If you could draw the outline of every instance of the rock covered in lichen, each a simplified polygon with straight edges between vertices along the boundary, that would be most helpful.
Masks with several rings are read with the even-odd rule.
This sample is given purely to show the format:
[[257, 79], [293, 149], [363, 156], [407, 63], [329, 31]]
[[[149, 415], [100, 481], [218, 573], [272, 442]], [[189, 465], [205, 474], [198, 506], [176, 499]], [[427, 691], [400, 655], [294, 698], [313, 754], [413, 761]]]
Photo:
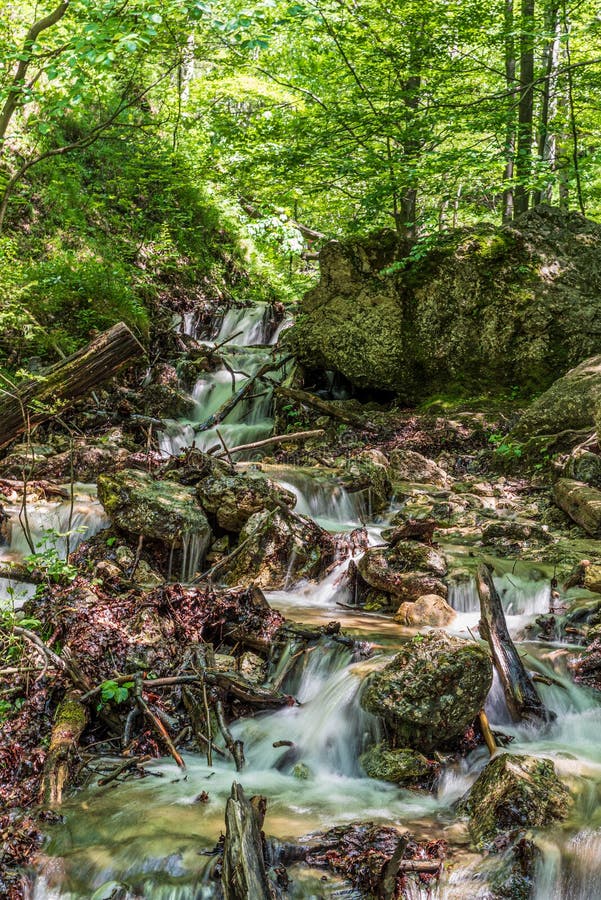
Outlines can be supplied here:
[[361, 703], [364, 709], [384, 719], [397, 745], [416, 749], [426, 752], [449, 745], [463, 735], [483, 705], [492, 684], [492, 667], [489, 655], [483, 646], [451, 636], [440, 630], [424, 635], [418, 635], [403, 648], [385, 668], [371, 676], [361, 697]]
[[395, 482], [408, 482], [430, 484], [445, 487], [450, 480], [446, 471], [434, 461], [417, 452], [406, 449], [395, 449], [390, 454], [390, 460], [391, 476]]
[[383, 454], [376, 451], [367, 451], [348, 459], [340, 476], [341, 483], [352, 493], [361, 491], [365, 497], [365, 507], [372, 514], [387, 508], [392, 495], [392, 486], [389, 475], [389, 470], [387, 461]]
[[373, 589], [386, 592], [399, 600], [411, 601], [424, 594], [436, 594], [446, 598], [447, 590], [442, 578], [446, 575], [447, 569], [446, 561], [442, 553], [432, 546], [416, 541], [399, 541], [389, 548], [375, 547], [368, 549], [359, 562], [357, 568], [362, 580]]
[[522, 829], [543, 827], [566, 817], [571, 807], [570, 794], [556, 774], [552, 761], [529, 756], [516, 756], [502, 752], [488, 763], [472, 787], [467, 798], [462, 801], [459, 809], [469, 816], [470, 832], [474, 843], [481, 845], [491, 842], [500, 834]]
[[511, 432], [511, 438], [518, 440], [526, 440], [534, 436], [553, 435], [566, 430], [593, 429], [595, 411], [601, 403], [601, 356], [594, 356], [580, 363], [554, 382], [551, 387], [534, 400], [527, 409]]
[[423, 754], [411, 749], [391, 749], [386, 744], [380, 743], [371, 748], [359, 757], [359, 762], [368, 777], [391, 782], [408, 787], [429, 786], [437, 769], [436, 765], [430, 762]]
[[233, 473], [215, 473], [199, 481], [196, 488], [197, 496], [204, 510], [214, 516], [220, 528], [235, 533], [240, 532], [250, 517], [258, 512], [275, 509], [279, 504], [285, 504], [292, 508], [296, 502], [296, 496], [268, 479], [259, 470], [249, 470], [245, 472]]
[[333, 561], [335, 556], [335, 543], [330, 534], [310, 519], [281, 508], [273, 510], [256, 513], [249, 518], [240, 534], [239, 541], [240, 550], [219, 574], [219, 580], [228, 585], [247, 585], [254, 584], [261, 588], [271, 590], [284, 588], [303, 579], [318, 579]]
[[211, 539], [211, 531], [206, 515], [198, 504], [193, 490], [176, 482], [155, 480], [149, 473], [135, 469], [126, 469], [112, 475], [101, 475], [98, 479], [98, 497], [108, 515], [117, 527], [126, 532], [180, 547], [187, 536], [196, 536], [206, 546]]
[[456, 612], [442, 597], [434, 594], [420, 596], [413, 602], [405, 602], [400, 605], [394, 617], [395, 622], [408, 627], [419, 627], [423, 626], [440, 627], [446, 627], [456, 618]]
[[409, 403], [455, 385], [463, 390], [519, 386], [526, 390], [545, 389], [569, 367], [598, 352], [598, 337], [590, 323], [601, 315], [601, 226], [577, 214], [539, 205], [509, 225], [498, 228], [487, 224], [449, 232], [414, 258], [399, 259], [406, 251], [390, 233], [326, 244], [320, 255], [320, 281], [301, 301], [301, 314], [286, 338], [307, 368], [341, 373], [358, 387], [394, 391]]

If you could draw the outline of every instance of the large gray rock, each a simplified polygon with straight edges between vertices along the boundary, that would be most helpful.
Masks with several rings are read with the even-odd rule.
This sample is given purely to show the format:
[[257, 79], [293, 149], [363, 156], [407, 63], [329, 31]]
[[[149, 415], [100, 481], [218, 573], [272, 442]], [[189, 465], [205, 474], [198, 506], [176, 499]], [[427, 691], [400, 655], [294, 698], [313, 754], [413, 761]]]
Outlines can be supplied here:
[[586, 484], [568, 479], [560, 479], [553, 487], [553, 496], [555, 503], [589, 534], [594, 536], [601, 535], [601, 491]]
[[332, 536], [309, 518], [281, 509], [256, 513], [250, 517], [240, 533], [239, 544], [240, 550], [219, 574], [218, 579], [227, 585], [255, 585], [263, 589], [274, 590], [285, 588], [302, 579], [315, 579], [322, 575], [335, 558], [335, 544]]
[[453, 637], [440, 630], [424, 635], [419, 635], [407, 644], [384, 669], [372, 675], [361, 697], [361, 704], [368, 711], [384, 719], [398, 746], [416, 749], [426, 753], [437, 748], [444, 748], [463, 735], [482, 707], [492, 684], [492, 665], [487, 650], [479, 644]]
[[512, 431], [510, 435], [518, 441], [541, 435], [553, 435], [566, 430], [593, 429], [595, 412], [601, 400], [601, 356], [595, 356], [582, 362], [553, 383], [549, 389], [532, 402]]
[[140, 535], [180, 548], [187, 537], [196, 536], [206, 548], [211, 538], [211, 530], [205, 514], [197, 502], [194, 490], [171, 481], [158, 481], [143, 470], [126, 469], [113, 475], [102, 474], [98, 479], [98, 497], [109, 517], [117, 527], [131, 534]]
[[601, 320], [601, 226], [575, 213], [566, 213], [547, 207], [537, 207], [508, 227], [481, 225], [442, 236], [434, 247], [397, 265], [401, 251], [392, 233], [327, 244], [320, 256], [321, 281], [302, 299], [301, 314], [286, 339], [308, 369], [339, 371], [356, 386], [394, 391], [409, 403], [455, 384], [464, 390], [518, 386], [530, 392], [546, 388], [567, 369], [599, 351], [599, 324]]
[[385, 592], [400, 600], [412, 601], [425, 594], [436, 594], [442, 597], [447, 597], [447, 588], [441, 579], [447, 574], [447, 566], [445, 558], [437, 549], [417, 541], [397, 541], [392, 547], [377, 547], [369, 548], [357, 564], [358, 572], [365, 583], [376, 590]]
[[414, 451], [406, 449], [395, 449], [390, 454], [390, 462], [391, 476], [394, 481], [403, 481], [419, 483], [425, 483], [444, 487], [450, 479], [447, 473], [434, 461]]

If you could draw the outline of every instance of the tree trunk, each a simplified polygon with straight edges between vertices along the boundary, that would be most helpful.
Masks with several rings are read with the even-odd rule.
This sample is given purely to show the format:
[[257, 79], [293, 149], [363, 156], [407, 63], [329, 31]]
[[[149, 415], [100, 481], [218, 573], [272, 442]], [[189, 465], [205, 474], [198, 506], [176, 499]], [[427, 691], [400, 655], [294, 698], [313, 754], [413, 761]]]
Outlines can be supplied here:
[[545, 74], [539, 124], [538, 153], [541, 163], [548, 166], [549, 174], [546, 184], [534, 194], [534, 203], [551, 203], [553, 194], [553, 186], [556, 163], [557, 141], [552, 125], [557, 113], [557, 89], [561, 32], [560, 27], [559, 4], [552, 0], [545, 13], [545, 30], [547, 37], [543, 58], [543, 70]]
[[258, 802], [249, 801], [245, 796], [242, 788], [238, 783], [233, 782], [231, 796], [227, 802], [225, 815], [226, 831], [223, 850], [222, 885], [224, 900], [271, 900], [272, 896], [266, 872], [261, 834], [264, 812], [264, 800], [260, 798], [252, 798]]
[[513, 106], [513, 98], [516, 87], [515, 81], [516, 74], [515, 42], [513, 33], [514, 23], [514, 0], [505, 0], [504, 11], [505, 68], [505, 77], [508, 96], [508, 108], [505, 141], [505, 156], [506, 162], [503, 177], [506, 187], [503, 194], [503, 204], [502, 219], [504, 223], [512, 221], [514, 210], [514, 190], [512, 182], [514, 177], [515, 153], [515, 122]]
[[95, 388], [114, 375], [122, 368], [144, 352], [143, 347], [124, 323], [119, 323], [97, 337], [88, 345], [52, 368], [41, 378], [11, 387], [0, 387], [0, 447], [3, 447], [35, 425], [42, 423], [84, 397]]
[[515, 215], [519, 215], [529, 209], [530, 191], [529, 185], [532, 173], [532, 165], [534, 74], [534, 23], [535, 0], [521, 0], [519, 97], [516, 172], [517, 182], [515, 193]]
[[549, 721], [552, 717], [543, 704], [526, 670], [509, 634], [501, 601], [487, 565], [479, 565], [476, 580], [481, 610], [480, 633], [489, 643], [494, 663], [503, 687], [509, 711], [515, 721], [528, 721], [539, 724]]

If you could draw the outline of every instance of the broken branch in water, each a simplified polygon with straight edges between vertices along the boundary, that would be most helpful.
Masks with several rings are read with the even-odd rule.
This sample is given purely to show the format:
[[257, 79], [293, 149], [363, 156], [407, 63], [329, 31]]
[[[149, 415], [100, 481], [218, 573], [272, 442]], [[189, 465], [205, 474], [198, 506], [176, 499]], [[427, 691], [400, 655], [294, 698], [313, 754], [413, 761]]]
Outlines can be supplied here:
[[216, 458], [223, 458], [235, 453], [256, 449], [270, 445], [289, 442], [298, 442], [321, 436], [325, 434], [324, 429], [313, 430], [293, 433], [291, 434], [277, 435], [251, 443], [237, 446], [229, 449], [226, 455], [226, 451], [213, 454]]
[[509, 711], [515, 721], [525, 720], [540, 724], [547, 722], [553, 717], [543, 704], [532, 681], [529, 676], [510, 636], [501, 600], [494, 584], [489, 568], [482, 563], [477, 570], [476, 582], [481, 610], [480, 633], [488, 641], [495, 666], [502, 684]]

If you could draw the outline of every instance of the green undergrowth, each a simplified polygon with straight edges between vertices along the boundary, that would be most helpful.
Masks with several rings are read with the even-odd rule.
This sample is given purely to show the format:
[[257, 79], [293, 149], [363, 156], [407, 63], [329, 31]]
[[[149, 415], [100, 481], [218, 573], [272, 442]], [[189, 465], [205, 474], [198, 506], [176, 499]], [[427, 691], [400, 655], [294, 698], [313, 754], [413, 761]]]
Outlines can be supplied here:
[[272, 300], [280, 297], [283, 279], [276, 262], [258, 250], [219, 191], [201, 178], [192, 159], [173, 153], [152, 139], [102, 141], [74, 154], [39, 164], [11, 202], [10, 215], [0, 239], [0, 370], [13, 372], [53, 362], [88, 342], [95, 334], [122, 320], [146, 343], [159, 313], [169, 314], [197, 302], [227, 300]]

